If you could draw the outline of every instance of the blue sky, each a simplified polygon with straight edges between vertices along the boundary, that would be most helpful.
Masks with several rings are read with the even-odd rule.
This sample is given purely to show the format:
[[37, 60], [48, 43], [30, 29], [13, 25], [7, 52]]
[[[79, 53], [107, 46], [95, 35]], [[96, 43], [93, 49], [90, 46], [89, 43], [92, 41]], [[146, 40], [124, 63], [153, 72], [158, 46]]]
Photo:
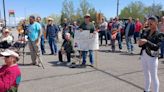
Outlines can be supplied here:
[[[8, 16], [8, 10], [15, 10], [16, 16], [16, 17], [20, 18], [21, 17], [25, 17], [26, 14], [27, 16], [31, 14], [38, 14], [43, 17], [53, 14], [60, 14], [62, 7], [62, 2], [65, 0], [5, 0], [6, 2], [6, 13]], [[91, 5], [91, 6], [95, 7], [97, 11], [102, 11], [100, 12], [104, 13], [107, 18], [116, 16], [116, 1], [118, 0], [88, 0], [88, 1]], [[145, 5], [150, 5], [155, 1], [156, 4], [159, 3], [164, 5], [164, 0], [141, 0]], [[134, 0], [120, 0], [120, 10], [127, 5], [132, 1], [136, 1]], [[74, 6], [76, 9], [79, 5], [80, 0], [72, 0], [74, 2]], [[3, 16], [2, 7], [2, 0], [0, 2], [0, 8], [2, 16]]]

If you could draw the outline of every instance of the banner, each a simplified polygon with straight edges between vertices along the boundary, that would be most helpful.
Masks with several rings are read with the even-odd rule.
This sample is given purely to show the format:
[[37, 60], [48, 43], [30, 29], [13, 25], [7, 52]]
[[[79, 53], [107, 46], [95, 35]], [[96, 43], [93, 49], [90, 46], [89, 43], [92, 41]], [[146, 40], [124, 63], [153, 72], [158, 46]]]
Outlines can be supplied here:
[[90, 33], [90, 31], [88, 30], [83, 30], [82, 32], [78, 31], [75, 31], [74, 42], [74, 49], [77, 50], [87, 51], [90, 50], [98, 50], [99, 48], [99, 38], [98, 33]]

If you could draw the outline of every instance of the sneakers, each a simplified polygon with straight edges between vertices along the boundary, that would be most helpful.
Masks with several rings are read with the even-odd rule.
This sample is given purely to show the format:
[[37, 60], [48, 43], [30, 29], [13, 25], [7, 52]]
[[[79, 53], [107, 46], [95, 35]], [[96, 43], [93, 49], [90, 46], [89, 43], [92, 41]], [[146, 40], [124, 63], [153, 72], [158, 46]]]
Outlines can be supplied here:
[[130, 54], [134, 54], [134, 52], [132, 50]]
[[63, 63], [59, 61], [58, 63], [57, 61], [57, 65], [59, 65]]
[[86, 65], [85, 64], [81, 64], [80, 67], [81, 68], [86, 68]]
[[73, 63], [69, 62], [65, 65], [67, 66], [71, 66], [72, 64]]
[[119, 52], [122, 52], [122, 49], [119, 49]]

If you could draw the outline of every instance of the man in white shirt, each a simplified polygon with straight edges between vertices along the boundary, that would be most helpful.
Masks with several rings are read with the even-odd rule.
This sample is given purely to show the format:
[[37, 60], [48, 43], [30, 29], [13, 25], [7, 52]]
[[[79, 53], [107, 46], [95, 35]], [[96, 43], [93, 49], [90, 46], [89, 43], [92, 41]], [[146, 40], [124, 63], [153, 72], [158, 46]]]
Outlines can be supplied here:
[[105, 37], [106, 45], [108, 44], [107, 40], [108, 42], [107, 35], [107, 29], [108, 23], [104, 20], [106, 19], [102, 18], [102, 22], [99, 26], [100, 30], [100, 36], [101, 44], [99, 45], [102, 45], [103, 41], [103, 35]]

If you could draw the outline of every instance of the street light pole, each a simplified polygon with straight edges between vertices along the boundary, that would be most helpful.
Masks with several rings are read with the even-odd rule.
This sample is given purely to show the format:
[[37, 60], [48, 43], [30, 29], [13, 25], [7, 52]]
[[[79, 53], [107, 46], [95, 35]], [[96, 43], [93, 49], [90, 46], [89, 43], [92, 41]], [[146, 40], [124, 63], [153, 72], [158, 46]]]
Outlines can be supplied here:
[[4, 18], [4, 24], [5, 22], [4, 26], [6, 27], [6, 15], [5, 4], [5, 0], [3, 0], [3, 6]]
[[117, 0], [117, 12], [116, 14], [118, 17], [119, 13], [119, 0]]

